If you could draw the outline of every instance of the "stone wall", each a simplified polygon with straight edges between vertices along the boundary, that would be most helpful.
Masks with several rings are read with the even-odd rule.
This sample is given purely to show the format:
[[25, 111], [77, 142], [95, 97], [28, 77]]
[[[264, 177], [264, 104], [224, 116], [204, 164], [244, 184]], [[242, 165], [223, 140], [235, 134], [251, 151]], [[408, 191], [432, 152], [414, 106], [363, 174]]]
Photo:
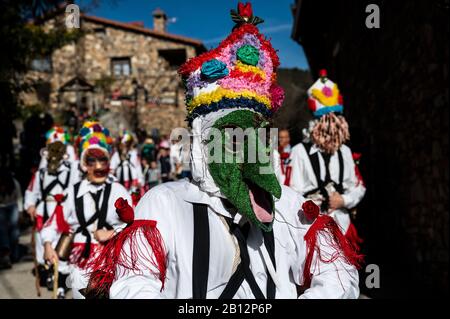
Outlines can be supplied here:
[[[94, 86], [94, 91], [80, 94], [91, 105], [95, 105], [97, 109], [103, 107], [114, 108], [111, 104], [111, 92], [117, 91], [129, 100], [121, 106], [115, 107], [114, 111], [128, 119], [130, 110], [130, 103], [134, 103], [135, 91], [132, 83], [135, 79], [140, 88], [138, 93], [139, 97], [146, 89], [148, 102], [140, 98], [138, 104], [139, 126], [148, 130], [155, 128], [165, 132], [169, 126], [183, 124], [186, 115], [184, 111], [185, 107], [181, 91], [181, 81], [174, 66], [170, 65], [166, 59], [158, 54], [158, 50], [176, 49], [185, 50], [187, 59], [196, 55], [196, 48], [192, 45], [125, 29], [118, 27], [82, 19], [81, 28], [85, 35], [75, 43], [63, 47], [55, 51], [52, 56], [52, 70], [50, 74], [42, 72], [31, 72], [27, 74], [27, 78], [51, 83], [50, 106], [53, 114], [60, 112], [64, 106], [75, 103], [77, 96], [73, 93], [58, 94], [58, 90], [66, 83], [76, 76], [82, 77], [90, 84]], [[114, 78], [106, 93], [96, 85], [99, 80], [112, 77], [111, 66], [111, 58], [130, 57], [132, 75], [124, 77]], [[23, 96], [24, 104], [29, 105], [38, 102], [34, 93]], [[43, 25], [48, 29], [52, 29], [63, 16], [58, 16], [54, 19], [49, 20]]]

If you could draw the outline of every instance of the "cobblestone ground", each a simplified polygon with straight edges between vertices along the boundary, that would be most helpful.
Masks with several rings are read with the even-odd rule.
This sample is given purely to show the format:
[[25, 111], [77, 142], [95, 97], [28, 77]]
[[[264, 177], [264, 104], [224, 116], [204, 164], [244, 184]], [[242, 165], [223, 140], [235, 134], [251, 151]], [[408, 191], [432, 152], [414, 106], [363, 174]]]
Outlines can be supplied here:
[[[15, 263], [11, 269], [4, 270], [0, 270], [0, 299], [53, 299], [53, 292], [48, 290], [46, 287], [41, 287], [41, 296], [38, 298], [35, 285], [35, 278], [32, 274], [33, 264], [33, 260], [31, 255], [25, 255], [20, 262]], [[28, 247], [28, 251], [31, 251], [31, 232], [27, 230], [20, 238], [20, 243]], [[70, 291], [66, 294], [66, 298], [71, 298], [71, 293]]]

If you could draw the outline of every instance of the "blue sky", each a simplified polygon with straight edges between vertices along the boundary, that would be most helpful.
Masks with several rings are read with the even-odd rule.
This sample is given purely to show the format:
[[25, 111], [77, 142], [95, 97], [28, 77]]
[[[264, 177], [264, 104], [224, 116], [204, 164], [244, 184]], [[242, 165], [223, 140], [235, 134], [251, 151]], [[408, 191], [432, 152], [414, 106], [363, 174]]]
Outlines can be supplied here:
[[[124, 22], [143, 21], [146, 27], [153, 28], [151, 12], [158, 7], [165, 11], [169, 18], [176, 18], [176, 22], [168, 24], [168, 32], [202, 40], [208, 49], [214, 47], [229, 34], [234, 24], [229, 14], [230, 9], [237, 9], [237, 0], [127, 0], [103, 0], [97, 8], [88, 12], [89, 14]], [[252, 0], [253, 13], [266, 21], [259, 25], [260, 30], [266, 37], [271, 38], [274, 48], [278, 50], [282, 67], [307, 69], [308, 65], [301, 46], [292, 40], [290, 36], [292, 28], [293, 19], [290, 6], [295, 0]], [[83, 4], [84, 0], [78, 3]]]

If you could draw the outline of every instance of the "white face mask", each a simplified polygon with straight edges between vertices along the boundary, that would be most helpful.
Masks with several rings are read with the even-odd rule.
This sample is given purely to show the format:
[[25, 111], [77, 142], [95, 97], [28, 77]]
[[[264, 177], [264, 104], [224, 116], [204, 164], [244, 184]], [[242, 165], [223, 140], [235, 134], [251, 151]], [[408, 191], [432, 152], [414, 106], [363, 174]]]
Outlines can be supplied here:
[[231, 108], [214, 112], [195, 118], [192, 123], [192, 136], [190, 152], [190, 163], [192, 176], [193, 180], [197, 183], [200, 189], [213, 196], [226, 198], [221, 192], [219, 187], [215, 183], [209, 171], [208, 164], [208, 157], [209, 151], [206, 142], [208, 139], [209, 134], [212, 127], [218, 119], [223, 117], [228, 114], [237, 110], [243, 110], [238, 108]]

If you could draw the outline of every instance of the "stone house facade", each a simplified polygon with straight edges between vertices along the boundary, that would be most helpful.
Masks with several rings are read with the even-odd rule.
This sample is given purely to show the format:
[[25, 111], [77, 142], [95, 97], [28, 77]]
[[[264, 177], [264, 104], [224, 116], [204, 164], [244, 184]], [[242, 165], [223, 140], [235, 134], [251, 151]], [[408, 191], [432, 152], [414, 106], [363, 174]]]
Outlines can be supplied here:
[[[124, 23], [80, 13], [80, 28], [82, 35], [77, 41], [54, 51], [51, 56], [32, 61], [33, 70], [25, 76], [37, 83], [31, 92], [23, 95], [22, 99], [25, 106], [39, 103], [48, 106], [52, 115], [71, 108], [81, 112], [97, 113], [105, 114], [104, 110], [108, 108], [109, 118], [115, 119], [118, 124], [111, 128], [113, 132], [121, 127], [134, 129], [138, 127], [148, 130], [158, 129], [161, 134], [169, 134], [172, 128], [185, 126], [184, 88], [177, 74], [177, 68], [186, 60], [206, 50], [204, 46], [199, 40], [167, 33], [167, 15], [159, 9], [153, 11], [153, 29], [145, 28], [143, 22]], [[41, 21], [45, 29], [51, 29], [65, 23], [65, 14], [63, 10]]]

